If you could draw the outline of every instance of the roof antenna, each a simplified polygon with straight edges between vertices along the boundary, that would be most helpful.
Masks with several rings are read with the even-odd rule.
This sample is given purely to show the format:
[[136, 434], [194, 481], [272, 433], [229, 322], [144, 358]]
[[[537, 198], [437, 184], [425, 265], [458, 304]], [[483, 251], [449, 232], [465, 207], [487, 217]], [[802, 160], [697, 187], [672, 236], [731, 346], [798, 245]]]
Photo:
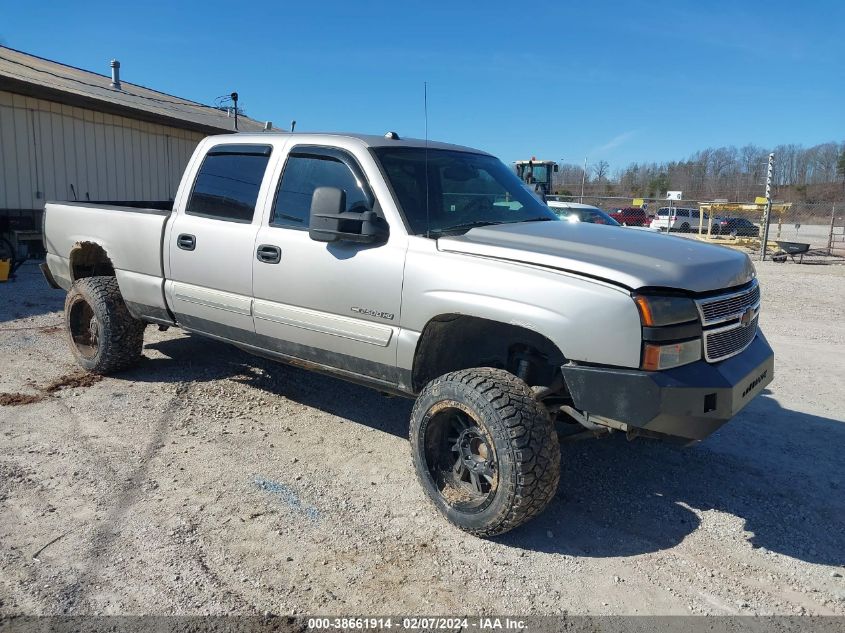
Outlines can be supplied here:
[[291, 130], [290, 128], [291, 133], [293, 133], [296, 125], [296, 120], [292, 120], [290, 126], [291, 124]]
[[233, 92], [230, 96], [234, 104], [234, 131], [238, 131], [238, 92]]
[[428, 153], [428, 126], [427, 103], [427, 80], [424, 83], [424, 108], [425, 130], [425, 156], [424, 160], [425, 164], [425, 181], [426, 203], [426, 237], [430, 239], [430, 217], [429, 194], [429, 176]]

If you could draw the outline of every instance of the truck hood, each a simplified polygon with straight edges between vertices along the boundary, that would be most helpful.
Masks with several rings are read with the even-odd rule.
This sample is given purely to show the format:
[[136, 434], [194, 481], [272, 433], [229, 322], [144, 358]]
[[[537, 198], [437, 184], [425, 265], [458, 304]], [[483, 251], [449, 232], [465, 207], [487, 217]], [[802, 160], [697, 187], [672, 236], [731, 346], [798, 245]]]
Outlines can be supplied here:
[[437, 240], [439, 250], [543, 266], [598, 278], [622, 285], [633, 290], [645, 287], [664, 287], [699, 293], [743, 285], [755, 276], [754, 268], [748, 256], [730, 248], [703, 243], [696, 240], [643, 231], [631, 231], [626, 228], [559, 221], [544, 221], [477, 227], [460, 236], [442, 237]]

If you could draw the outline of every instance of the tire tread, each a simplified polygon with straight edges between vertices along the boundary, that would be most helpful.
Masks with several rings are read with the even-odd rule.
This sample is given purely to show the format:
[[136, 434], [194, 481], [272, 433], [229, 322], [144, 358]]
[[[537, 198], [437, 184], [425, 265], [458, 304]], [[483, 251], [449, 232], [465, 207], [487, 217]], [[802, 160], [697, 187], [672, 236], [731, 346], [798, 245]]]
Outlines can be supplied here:
[[[556, 494], [560, 476], [560, 453], [557, 435], [546, 411], [536, 399], [526, 383], [507, 371], [493, 368], [472, 368], [452, 372], [436, 379], [427, 385], [415, 404], [412, 415], [412, 420], [420, 420], [424, 414], [421, 396], [427, 392], [440, 392], [445, 383], [457, 382], [473, 390], [493, 407], [504, 426], [501, 438], [505, 443], [514, 461], [513, 481], [498, 483], [508, 488], [504, 493], [509, 495], [509, 499], [498, 516], [481, 528], [458, 527], [477, 536], [488, 537], [499, 535], [520, 525], [540, 514]], [[436, 492], [425, 487], [427, 493], [436, 502]], [[416, 442], [413, 423], [411, 429], [411, 442]]]
[[68, 330], [68, 336], [71, 340], [71, 347], [80, 362], [88, 371], [105, 375], [128, 368], [138, 362], [142, 355], [144, 330], [147, 325], [131, 315], [122, 297], [116, 278], [108, 276], [94, 276], [76, 280], [66, 300], [66, 314], [74, 295], [80, 294], [88, 301], [100, 321], [100, 346], [101, 352], [92, 362], [83, 363], [77, 351]]

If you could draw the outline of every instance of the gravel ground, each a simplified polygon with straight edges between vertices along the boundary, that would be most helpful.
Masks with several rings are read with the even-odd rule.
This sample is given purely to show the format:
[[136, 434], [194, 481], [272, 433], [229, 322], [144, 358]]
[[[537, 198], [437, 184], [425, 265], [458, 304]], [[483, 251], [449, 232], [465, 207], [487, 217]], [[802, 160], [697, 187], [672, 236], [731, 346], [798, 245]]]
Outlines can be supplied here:
[[253, 358], [235, 349], [176, 331], [147, 330], [144, 362], [134, 370], [99, 381], [84, 377], [73, 363], [60, 329], [63, 292], [49, 290], [33, 264], [22, 267], [14, 283], [0, 284], [0, 392], [5, 394], [0, 414], [0, 614], [177, 614], [268, 613], [356, 614], [485, 613], [530, 614], [845, 614], [845, 456], [845, 267], [764, 263], [758, 268], [764, 292], [763, 327], [778, 356], [776, 377], [769, 390], [728, 425], [696, 448], [678, 449], [653, 441], [616, 438], [564, 444], [562, 478], [557, 499], [540, 518], [492, 542], [470, 537], [451, 527], [428, 504], [412, 470], [407, 437], [410, 402], [319, 375]]

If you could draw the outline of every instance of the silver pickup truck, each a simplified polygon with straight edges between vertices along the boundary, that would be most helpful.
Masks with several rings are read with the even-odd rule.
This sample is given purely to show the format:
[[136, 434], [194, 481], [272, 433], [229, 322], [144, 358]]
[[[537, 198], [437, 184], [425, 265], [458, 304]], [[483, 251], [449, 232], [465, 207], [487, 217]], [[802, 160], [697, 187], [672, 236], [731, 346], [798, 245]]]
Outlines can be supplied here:
[[412, 456], [421, 485], [441, 512], [458, 527], [483, 537], [500, 534], [539, 514], [556, 493], [560, 473], [559, 430], [580, 429], [576, 436], [614, 432], [694, 441], [703, 439], [735, 415], [773, 379], [773, 352], [758, 327], [760, 291], [752, 263], [743, 253], [686, 239], [607, 226], [559, 221], [497, 158], [470, 148], [401, 138], [395, 135], [267, 134], [210, 137], [198, 144], [173, 202], [145, 208], [77, 203], [47, 203], [45, 212], [46, 274], [48, 282], [67, 291], [65, 318], [70, 348], [81, 367], [100, 374], [123, 370], [141, 357], [146, 325], [173, 326], [224, 341], [255, 354], [331, 374], [416, 400], [410, 423]]

